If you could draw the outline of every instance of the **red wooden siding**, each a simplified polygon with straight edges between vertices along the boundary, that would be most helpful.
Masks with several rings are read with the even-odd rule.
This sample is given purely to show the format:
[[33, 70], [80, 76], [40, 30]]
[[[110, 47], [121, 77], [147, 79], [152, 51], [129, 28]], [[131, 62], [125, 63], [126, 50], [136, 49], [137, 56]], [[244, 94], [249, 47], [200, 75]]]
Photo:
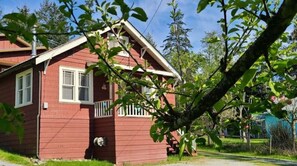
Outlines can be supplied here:
[[[143, 65], [144, 66], [149, 65], [148, 68], [149, 69], [164, 70], [161, 66], [161, 64], [160, 66], [156, 60], [155, 60], [146, 52], [142, 58], [141, 57], [141, 49], [142, 47], [137, 43], [135, 43], [135, 40], [130, 36], [126, 33], [124, 35], [128, 37], [129, 37], [129, 42], [132, 42], [133, 47], [130, 50], [130, 52], [135, 59], [136, 59], [138, 63]], [[129, 66], [133, 67], [136, 66], [136, 62], [129, 56], [130, 57], [120, 56], [116, 56], [116, 61], [120, 64]]]
[[62, 55], [52, 59], [42, 80], [42, 103], [47, 102], [48, 104], [48, 109], [44, 109], [41, 111], [40, 132], [40, 156], [42, 159], [55, 158], [80, 159], [85, 158], [90, 158], [92, 150], [90, 146], [92, 141], [91, 136], [93, 132], [92, 126], [93, 110], [93, 105], [88, 105], [76, 103], [65, 103], [59, 102], [59, 67], [61, 66], [85, 69], [86, 67], [86, 62], [96, 60], [95, 56], [88, 53], [86, 49], [81, 49], [77, 48], [67, 52]]
[[117, 117], [115, 123], [116, 132], [115, 130], [116, 152], [116, 164], [131, 163], [136, 163], [155, 162], [167, 159], [166, 149], [166, 145], [165, 141], [158, 143], [153, 142], [153, 141], [149, 134], [152, 123], [151, 118], [147, 118]]
[[101, 160], [107, 160], [113, 162], [114, 164], [116, 160], [115, 147], [116, 144], [115, 139], [115, 128], [114, 119], [113, 117], [110, 117], [106, 118], [100, 118], [94, 119], [94, 137], [106, 137], [107, 139], [107, 145], [102, 147], [94, 146], [94, 157]]
[[23, 43], [19, 41], [16, 41], [16, 43], [12, 43], [9, 41], [8, 41], [6, 37], [2, 35], [0, 35], [0, 49], [5, 49], [16, 48], [20, 48], [29, 47]]
[[5, 62], [18, 63], [22, 62], [29, 59], [31, 57], [30, 52], [31, 51], [22, 51], [20, 52], [14, 52], [0, 53], [0, 61]]
[[[10, 150], [30, 156], [35, 156], [36, 154], [36, 149], [37, 139], [36, 135], [37, 125], [37, 118], [36, 120], [38, 109], [38, 81], [38, 71], [35, 69], [33, 69], [33, 104], [19, 108], [22, 112], [24, 115], [24, 122], [25, 120], [24, 127], [25, 131], [24, 136], [22, 143], [19, 142], [18, 137], [14, 134], [10, 135], [0, 134], [0, 146]], [[4, 102], [10, 104], [14, 106], [15, 104], [15, 75], [20, 72], [17, 72], [7, 77], [1, 78], [0, 83], [1, 81], [0, 88], [0, 92], [6, 95], [0, 95], [0, 102]]]

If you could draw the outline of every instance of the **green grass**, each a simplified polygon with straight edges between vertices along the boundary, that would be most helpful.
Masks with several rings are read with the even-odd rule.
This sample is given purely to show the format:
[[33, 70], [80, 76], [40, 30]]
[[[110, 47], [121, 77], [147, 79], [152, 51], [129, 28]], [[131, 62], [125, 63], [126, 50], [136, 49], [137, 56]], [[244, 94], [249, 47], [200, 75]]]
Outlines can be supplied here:
[[[40, 165], [45, 166], [86, 166], [84, 165], [93, 166], [99, 166], [97, 165], [104, 166], [113, 166], [113, 164], [109, 162], [105, 161], [91, 160], [72, 161], [58, 160], [47, 160], [49, 161], [45, 161]], [[16, 154], [5, 151], [0, 149], [0, 160], [6, 161], [10, 163], [22, 165], [27, 166], [34, 166], [34, 163], [29, 159], [31, 158], [26, 157]]]
[[58, 161], [50, 160], [45, 163], [41, 165], [48, 166], [99, 166], [97, 165], [104, 166], [113, 166], [113, 164], [109, 162], [105, 161], [90, 160], [84, 161], [86, 160], [80, 161]]
[[26, 166], [30, 166], [34, 164], [30, 161], [30, 159], [29, 158], [16, 154], [10, 153], [6, 151], [0, 149], [0, 160], [7, 161], [13, 163], [22, 165]]
[[[242, 140], [238, 138], [222, 138], [223, 146], [220, 152], [227, 153], [240, 156], [244, 156], [264, 158], [277, 159], [282, 159], [294, 161], [297, 161], [297, 155], [284, 155], [283, 153], [279, 154], [273, 150], [273, 154], [269, 154], [269, 150], [268, 141], [267, 139], [251, 139], [251, 150], [249, 150], [246, 144], [247, 143], [242, 142]], [[213, 152], [217, 152], [219, 151], [213, 147], [215, 146], [200, 146], [197, 148], [204, 151]]]

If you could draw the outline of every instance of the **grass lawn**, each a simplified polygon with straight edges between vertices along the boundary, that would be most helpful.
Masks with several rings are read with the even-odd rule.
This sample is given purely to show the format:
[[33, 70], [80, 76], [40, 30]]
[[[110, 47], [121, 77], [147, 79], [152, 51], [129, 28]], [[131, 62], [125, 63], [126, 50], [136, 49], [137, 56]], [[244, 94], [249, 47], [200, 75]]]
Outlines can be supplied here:
[[30, 159], [28, 158], [17, 154], [13, 154], [0, 149], [0, 160], [6, 161], [16, 164], [24, 165], [25, 166], [30, 166], [34, 164], [30, 161]]
[[[44, 162], [40, 165], [45, 166], [87, 166], [99, 166], [97, 165], [104, 166], [113, 166], [113, 164], [109, 162], [105, 161], [91, 160], [73, 161], [67, 161], [53, 160], [49, 160]], [[16, 154], [10, 153], [0, 149], [0, 160], [6, 161], [11, 163], [16, 164], [27, 166], [34, 166], [34, 163], [29, 159], [31, 158], [26, 157]]]
[[[243, 143], [241, 139], [237, 138], [222, 138], [223, 146], [220, 152], [229, 153], [235, 155], [244, 156], [269, 158], [274, 159], [283, 159], [287, 160], [296, 161], [297, 163], [297, 154], [294, 155], [279, 153], [275, 151], [274, 150], [272, 154], [269, 154], [269, 152], [268, 139], [251, 139], [251, 150], [248, 150], [246, 143]], [[213, 152], [217, 152], [219, 151], [213, 147], [215, 146], [200, 146], [197, 148], [203, 151]]]

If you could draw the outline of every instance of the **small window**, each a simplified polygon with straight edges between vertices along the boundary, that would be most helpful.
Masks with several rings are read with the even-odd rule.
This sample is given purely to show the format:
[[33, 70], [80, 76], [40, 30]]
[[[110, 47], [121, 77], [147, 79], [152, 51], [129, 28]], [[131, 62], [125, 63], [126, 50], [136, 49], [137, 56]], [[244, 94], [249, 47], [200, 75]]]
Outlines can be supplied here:
[[93, 84], [92, 79], [93, 81], [93, 75], [92, 71], [86, 74], [85, 75], [85, 70], [81, 69], [70, 68], [64, 67], [60, 67], [60, 88], [61, 86], [60, 95], [60, 101], [65, 102], [75, 102], [80, 103], [93, 104], [93, 87], [92, 89]]
[[15, 102], [15, 106], [18, 107], [24, 106], [27, 105], [32, 104], [32, 82], [33, 84], [32, 78], [33, 80], [32, 73], [32, 69], [30, 69], [16, 75], [16, 91], [15, 98], [16, 98]]
[[63, 97], [61, 98], [68, 100], [74, 100], [74, 71], [64, 70], [63, 73], [63, 78], [62, 93]]
[[[109, 39], [108, 43], [108, 47], [110, 48], [117, 47], [121, 46], [119, 42], [121, 42], [127, 49], [129, 42], [129, 38], [126, 36], [119, 36], [118, 41], [114, 34], [110, 33], [108, 33], [108, 39]], [[128, 52], [126, 52], [123, 48], [123, 51], [119, 52], [118, 55], [123, 56], [129, 56]]]

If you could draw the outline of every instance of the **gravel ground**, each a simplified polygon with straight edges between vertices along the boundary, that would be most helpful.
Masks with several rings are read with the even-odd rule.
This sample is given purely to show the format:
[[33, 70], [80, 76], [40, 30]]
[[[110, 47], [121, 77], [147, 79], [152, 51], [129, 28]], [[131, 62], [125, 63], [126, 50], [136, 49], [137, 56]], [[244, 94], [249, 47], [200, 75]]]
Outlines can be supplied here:
[[189, 162], [182, 162], [174, 164], [168, 164], [162, 166], [256, 166], [255, 164], [247, 162], [233, 160], [219, 159], [214, 159], [206, 158], [204, 159], [199, 159], [199, 161]]
[[171, 164], [165, 164], [161, 166], [255, 166], [261, 165], [288, 166], [297, 166], [297, 163], [292, 161], [286, 160], [273, 159], [265, 158], [251, 157], [243, 156], [239, 156], [225, 153], [209, 152], [198, 152], [198, 156], [200, 153], [202, 156], [201, 158], [197, 158], [197, 160], [186, 161], [182, 161], [177, 163]]
[[0, 166], [19, 166], [19, 165], [8, 163], [9, 162], [0, 161]]

